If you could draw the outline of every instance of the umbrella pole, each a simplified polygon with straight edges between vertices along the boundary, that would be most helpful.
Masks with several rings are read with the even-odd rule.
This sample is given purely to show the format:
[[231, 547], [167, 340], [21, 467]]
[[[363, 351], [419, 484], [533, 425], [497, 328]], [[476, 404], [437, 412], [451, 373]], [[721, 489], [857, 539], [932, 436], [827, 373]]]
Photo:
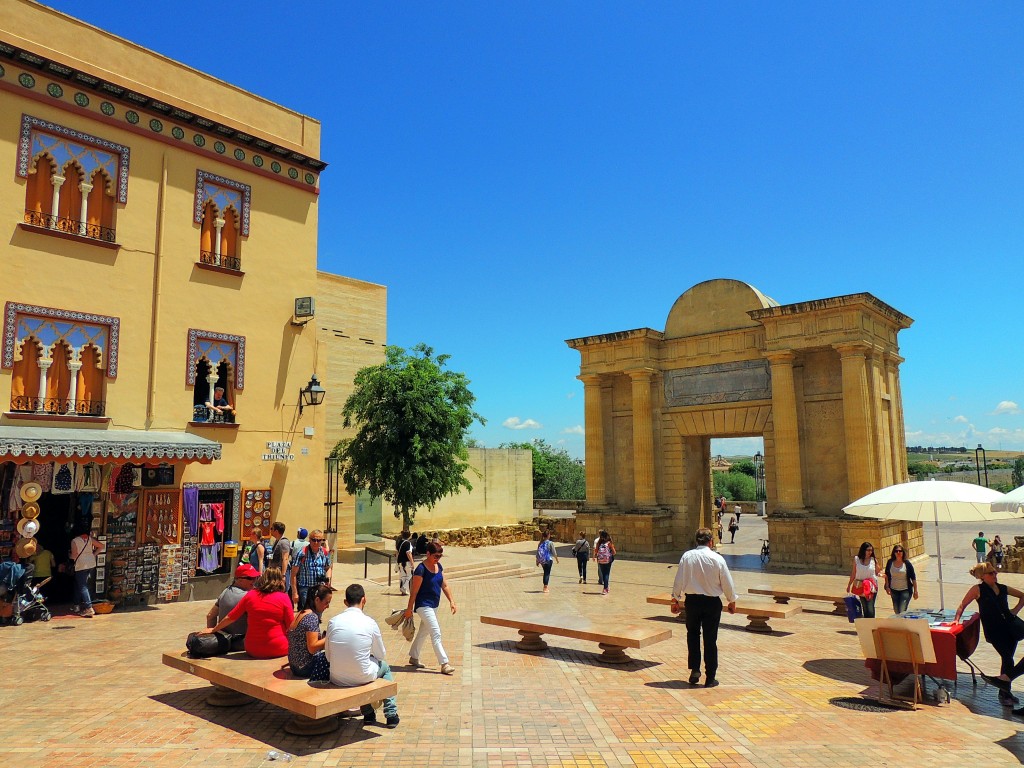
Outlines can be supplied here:
[[934, 519], [936, 530], [936, 542], [938, 562], [938, 575], [940, 590], [940, 608], [944, 611], [944, 590], [941, 555], [941, 538], [939, 530], [939, 524], [937, 508], [937, 502], [933, 502], [933, 507]]

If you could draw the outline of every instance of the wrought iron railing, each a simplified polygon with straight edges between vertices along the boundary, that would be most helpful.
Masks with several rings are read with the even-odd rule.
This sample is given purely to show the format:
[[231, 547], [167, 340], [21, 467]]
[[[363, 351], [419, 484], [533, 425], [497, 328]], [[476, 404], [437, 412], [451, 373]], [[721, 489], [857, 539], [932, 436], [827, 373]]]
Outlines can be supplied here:
[[200, 251], [200, 263], [216, 266], [226, 269], [237, 271], [241, 271], [241, 262], [239, 257], [227, 256], [210, 251]]
[[21, 413], [42, 413], [52, 415], [93, 416], [103, 417], [105, 413], [105, 401], [87, 400], [74, 400], [74, 413], [72, 413], [72, 400], [64, 398], [43, 398], [23, 396], [12, 396], [11, 403], [11, 411]]
[[26, 224], [110, 243], [115, 243], [115, 230], [112, 228], [68, 218], [26, 209], [24, 219]]

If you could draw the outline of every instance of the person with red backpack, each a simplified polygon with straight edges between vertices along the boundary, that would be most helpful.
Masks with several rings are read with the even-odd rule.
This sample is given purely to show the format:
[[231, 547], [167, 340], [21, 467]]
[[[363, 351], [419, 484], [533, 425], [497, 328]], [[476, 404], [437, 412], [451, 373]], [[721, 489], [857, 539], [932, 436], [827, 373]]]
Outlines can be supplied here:
[[594, 556], [597, 561], [598, 567], [599, 581], [603, 588], [603, 595], [609, 594], [609, 583], [611, 567], [615, 557], [616, 553], [615, 547], [610, 536], [606, 530], [601, 530], [598, 540], [595, 547], [595, 552]]

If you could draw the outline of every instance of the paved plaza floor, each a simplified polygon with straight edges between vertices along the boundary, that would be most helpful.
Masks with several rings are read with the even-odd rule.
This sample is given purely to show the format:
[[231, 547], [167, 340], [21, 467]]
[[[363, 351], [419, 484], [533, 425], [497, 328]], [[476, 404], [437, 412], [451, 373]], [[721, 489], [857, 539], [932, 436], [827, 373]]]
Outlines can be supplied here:
[[[720, 636], [720, 687], [709, 689], [688, 686], [684, 631], [665, 608], [645, 604], [645, 596], [670, 589], [675, 570], [672, 564], [620, 560], [613, 565], [610, 596], [602, 597], [593, 572], [588, 586], [577, 584], [575, 561], [566, 556], [554, 569], [551, 594], [542, 594], [539, 568], [532, 577], [452, 582], [459, 613], [441, 618], [445, 645], [457, 673], [443, 677], [428, 647], [420, 672], [407, 667], [409, 644], [381, 621], [391, 610], [405, 605], [397, 590], [368, 582], [368, 613], [381, 622], [399, 688], [399, 729], [362, 728], [360, 719], [345, 719], [337, 732], [323, 737], [294, 737], [282, 731], [289, 714], [261, 701], [242, 708], [215, 708], [205, 704], [206, 683], [161, 665], [160, 653], [181, 648], [187, 632], [201, 627], [209, 602], [180, 603], [86, 619], [57, 616], [50, 622], [0, 629], [6, 669], [0, 684], [0, 707], [5, 714], [4, 761], [15, 766], [273, 766], [269, 751], [290, 753], [296, 766], [401, 766], [491, 768], [613, 768], [858, 766], [898, 764], [935, 766], [1018, 765], [1024, 760], [1024, 722], [996, 704], [995, 690], [979, 680], [976, 688], [963, 663], [954, 700], [947, 707], [928, 703], [919, 711], [860, 712], [837, 707], [829, 700], [875, 693], [850, 624], [823, 604], [776, 624], [776, 632], [767, 636], [744, 632], [745, 617], [725, 615]], [[621, 618], [673, 628], [673, 639], [631, 653], [637, 660], [622, 667], [601, 665], [596, 644], [549, 636], [550, 651], [533, 656], [514, 649], [515, 631], [479, 623], [481, 613], [520, 606], [591, 615], [613, 626]], [[744, 518], [739, 543], [721, 547], [733, 562], [739, 591], [761, 584], [843, 593], [846, 577], [763, 573], [755, 556], [763, 521]], [[947, 549], [947, 605], [957, 605], [968, 584], [967, 534], [951, 529]], [[533, 544], [526, 543], [476, 550], [447, 548], [445, 563], [500, 558], [533, 566]], [[363, 563], [336, 568], [335, 586], [362, 580]], [[973, 658], [986, 672], [997, 672], [998, 660], [984, 641]], [[937, 587], [925, 574], [920, 606], [938, 604]], [[1024, 588], [1024, 576], [1006, 575], [1004, 582]], [[879, 615], [888, 615], [884, 593], [878, 601]], [[370, 576], [386, 573], [382, 564]]]

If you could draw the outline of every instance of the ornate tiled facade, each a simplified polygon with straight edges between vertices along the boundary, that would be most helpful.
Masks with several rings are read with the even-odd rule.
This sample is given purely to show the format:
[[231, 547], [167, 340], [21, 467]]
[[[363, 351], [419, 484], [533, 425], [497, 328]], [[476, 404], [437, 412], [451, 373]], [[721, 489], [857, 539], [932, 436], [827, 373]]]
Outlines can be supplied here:
[[251, 208], [251, 190], [250, 186], [201, 170], [197, 170], [194, 209], [194, 221], [198, 224], [202, 224], [205, 205], [208, 200], [212, 200], [221, 213], [230, 206], [240, 213], [240, 235], [249, 236]]
[[188, 334], [188, 357], [186, 373], [186, 383], [190, 386], [194, 386], [196, 381], [197, 362], [204, 357], [214, 369], [223, 361], [227, 361], [234, 372], [234, 389], [239, 390], [244, 389], [245, 356], [245, 337], [190, 328]]
[[5, 304], [2, 349], [2, 368], [13, 368], [16, 347], [27, 336], [34, 336], [47, 348], [61, 340], [76, 348], [91, 345], [96, 347], [106, 359], [106, 376], [114, 379], [117, 375], [120, 318], [59, 309], [8, 302]]

